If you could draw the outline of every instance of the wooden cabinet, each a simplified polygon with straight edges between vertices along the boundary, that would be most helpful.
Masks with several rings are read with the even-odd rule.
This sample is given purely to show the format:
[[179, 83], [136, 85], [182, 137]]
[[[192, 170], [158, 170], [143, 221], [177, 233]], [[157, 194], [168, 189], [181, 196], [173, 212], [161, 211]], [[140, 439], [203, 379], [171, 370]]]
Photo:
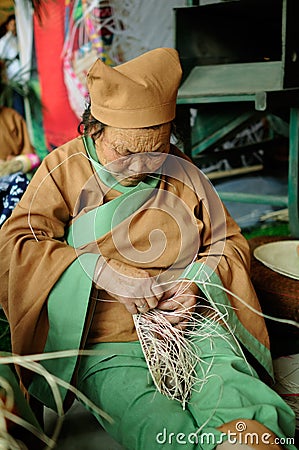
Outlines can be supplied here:
[[[200, 115], [200, 107], [205, 104], [213, 105], [216, 112], [223, 116], [228, 105], [233, 103], [242, 105], [244, 121], [258, 112], [273, 114], [277, 108], [283, 108], [289, 115], [289, 183], [287, 205], [289, 209], [290, 227], [291, 235], [299, 237], [298, 193], [299, 102], [299, 0], [234, 0], [206, 5], [175, 8], [175, 25], [176, 47], [179, 53], [183, 69], [183, 77], [178, 96], [178, 118], [182, 122], [186, 140], [185, 151], [192, 156], [193, 145], [190, 123], [190, 108], [197, 108]], [[226, 123], [218, 134], [223, 138], [225, 131], [233, 132], [234, 123]], [[205, 144], [197, 147], [197, 151], [203, 151]], [[241, 114], [238, 118], [238, 126], [242, 118]], [[264, 201], [259, 195], [257, 202]], [[246, 193], [242, 198], [246, 201]]]

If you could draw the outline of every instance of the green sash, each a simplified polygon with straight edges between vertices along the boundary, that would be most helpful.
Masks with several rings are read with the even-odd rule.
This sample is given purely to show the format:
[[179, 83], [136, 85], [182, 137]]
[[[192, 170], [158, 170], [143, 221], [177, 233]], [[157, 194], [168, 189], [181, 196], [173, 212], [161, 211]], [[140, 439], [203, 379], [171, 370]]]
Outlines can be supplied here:
[[[100, 255], [99, 253], [83, 253], [66, 269], [52, 289], [48, 299], [47, 309], [48, 307], [49, 330], [44, 353], [67, 350], [76, 350], [80, 348], [88, 309], [93, 277], [97, 261]], [[122, 195], [78, 218], [67, 231], [66, 238], [68, 244], [76, 248], [96, 240], [109, 232], [141, 207], [149, 198], [160, 181], [160, 177], [149, 178], [134, 187], [126, 187], [119, 184], [105, 168], [98, 163], [93, 144], [91, 139], [84, 139], [85, 148], [100, 178], [107, 185], [119, 191]], [[41, 363], [48, 372], [69, 384], [72, 379], [79, 356], [50, 359]], [[56, 410], [56, 405], [50, 385], [44, 377], [36, 374], [29, 388], [30, 393], [48, 407]], [[59, 387], [61, 398], [65, 400], [67, 389]]]

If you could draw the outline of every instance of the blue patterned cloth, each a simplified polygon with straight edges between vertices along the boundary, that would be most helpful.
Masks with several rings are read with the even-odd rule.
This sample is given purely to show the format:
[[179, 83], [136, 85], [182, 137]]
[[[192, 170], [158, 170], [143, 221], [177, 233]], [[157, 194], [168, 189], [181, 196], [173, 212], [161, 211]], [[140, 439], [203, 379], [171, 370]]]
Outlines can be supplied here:
[[0, 180], [0, 209], [1, 207], [0, 216], [0, 228], [6, 220], [11, 214], [13, 210], [21, 198], [27, 187], [29, 182], [25, 174], [18, 172], [13, 174], [1, 177]]

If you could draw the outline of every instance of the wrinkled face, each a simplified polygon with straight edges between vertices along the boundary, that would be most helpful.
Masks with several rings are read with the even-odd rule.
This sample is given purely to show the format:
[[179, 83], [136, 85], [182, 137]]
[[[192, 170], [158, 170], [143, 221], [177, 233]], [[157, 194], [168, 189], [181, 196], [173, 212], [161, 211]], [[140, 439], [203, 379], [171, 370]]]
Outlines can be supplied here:
[[102, 133], [95, 142], [96, 149], [99, 160], [102, 165], [106, 166], [116, 179], [124, 186], [132, 186], [136, 185], [145, 178], [148, 174], [156, 171], [163, 163], [170, 148], [171, 123], [167, 123], [159, 126], [150, 128], [128, 129], [115, 128], [109, 126], [105, 127]]

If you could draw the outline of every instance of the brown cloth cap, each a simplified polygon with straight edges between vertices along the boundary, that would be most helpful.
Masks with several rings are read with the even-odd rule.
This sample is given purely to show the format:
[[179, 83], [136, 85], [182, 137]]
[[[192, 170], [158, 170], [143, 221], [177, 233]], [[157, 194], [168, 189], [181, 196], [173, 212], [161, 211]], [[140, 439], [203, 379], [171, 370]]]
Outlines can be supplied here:
[[175, 118], [177, 92], [181, 79], [182, 71], [177, 50], [170, 48], [157, 48], [141, 55], [123, 64], [112, 68], [98, 59], [90, 69], [87, 75], [87, 81], [91, 102], [91, 114], [102, 123], [118, 128], [142, 128], [169, 122]]

